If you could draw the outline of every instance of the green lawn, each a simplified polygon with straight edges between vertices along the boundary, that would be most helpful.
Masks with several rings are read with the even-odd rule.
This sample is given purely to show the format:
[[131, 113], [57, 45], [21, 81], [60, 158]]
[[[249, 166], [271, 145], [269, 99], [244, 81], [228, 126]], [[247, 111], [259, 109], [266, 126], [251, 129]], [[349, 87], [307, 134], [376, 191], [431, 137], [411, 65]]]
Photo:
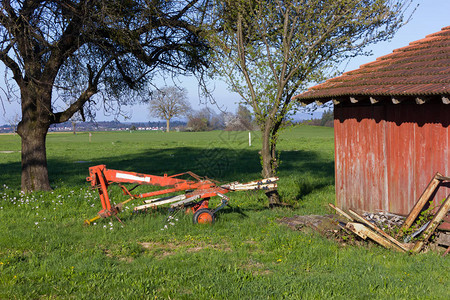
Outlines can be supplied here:
[[[260, 141], [258, 132], [253, 132], [252, 147], [248, 146], [248, 132], [165, 133], [161, 132], [117, 132], [93, 133], [91, 143], [87, 133], [71, 134], [49, 134], [47, 146], [50, 178], [54, 191], [48, 193], [20, 194], [20, 140], [18, 136], [0, 135], [0, 282], [0, 299], [90, 298], [95, 299], [157, 298], [162, 299], [330, 299], [448, 299], [450, 261], [432, 252], [413, 256], [391, 252], [375, 245], [360, 247], [339, 245], [318, 235], [295, 232], [276, 222], [278, 218], [300, 214], [330, 214], [327, 203], [334, 202], [334, 180], [333, 129], [304, 126], [283, 131], [279, 145], [281, 156], [279, 190], [284, 200], [293, 205], [293, 209], [269, 209], [263, 193], [238, 192], [231, 194], [231, 207], [221, 210], [214, 226], [192, 225], [192, 216], [179, 213], [175, 225], [164, 229], [167, 210], [163, 209], [147, 214], [131, 214], [131, 204], [120, 214], [125, 226], [114, 219], [103, 219], [88, 227], [82, 225], [84, 219], [94, 217], [101, 208], [99, 199], [85, 181], [90, 165], [106, 164], [108, 168], [133, 171], [157, 175], [179, 173], [187, 170], [225, 182], [238, 180], [243, 182], [260, 178], [259, 151]], [[117, 203], [124, 199], [116, 189], [111, 190], [113, 198]]]

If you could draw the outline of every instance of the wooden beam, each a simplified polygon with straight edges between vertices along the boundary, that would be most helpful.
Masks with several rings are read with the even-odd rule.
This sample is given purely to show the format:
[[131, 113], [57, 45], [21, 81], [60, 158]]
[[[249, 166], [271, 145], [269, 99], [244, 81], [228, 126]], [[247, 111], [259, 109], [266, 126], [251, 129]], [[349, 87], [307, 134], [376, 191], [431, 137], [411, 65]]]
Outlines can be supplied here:
[[450, 177], [448, 177], [444, 176], [439, 173], [436, 173], [435, 178], [442, 181], [450, 181]]
[[428, 240], [435, 230], [441, 221], [446, 215], [450, 209], [450, 194], [449, 194], [444, 202], [441, 206], [438, 211], [425, 229], [420, 240], [415, 244], [411, 251], [414, 252], [419, 252], [422, 248], [423, 246]]
[[386, 248], [391, 249], [392, 249], [403, 252], [403, 249], [402, 249], [395, 244], [383, 238], [383, 237], [372, 231], [362, 224], [349, 222], [348, 224], [347, 222], [346, 228], [350, 230], [356, 234], [361, 237], [365, 236], [368, 237], [379, 244]]
[[442, 96], [442, 102], [445, 104], [450, 104], [450, 97], [446, 96]]
[[406, 219], [402, 225], [396, 237], [400, 236], [407, 230], [408, 230], [415, 221], [418, 216], [427, 202], [429, 202], [430, 198], [436, 190], [441, 182], [443, 177], [440, 173], [436, 173], [414, 206]]
[[324, 103], [324, 102], [317, 100], [315, 100], [315, 103], [319, 106], [323, 105]]
[[392, 96], [391, 99], [393, 104], [400, 104], [403, 100], [404, 99], [400, 98]]
[[336, 210], [336, 212], [344, 217], [350, 221], [354, 221], [353, 218], [346, 213], [344, 211], [330, 203], [329, 202], [329, 206], [335, 210]]
[[352, 217], [357, 221], [363, 223], [371, 229], [373, 230], [394, 244], [400, 248], [402, 252], [410, 251], [409, 250], [408, 246], [405, 245], [395, 239], [389, 235], [361, 216], [352, 210], [350, 208], [349, 212]]
[[370, 96], [370, 100], [371, 104], [375, 104], [379, 102], [379, 100], [375, 98], [371, 97]]
[[415, 100], [416, 104], [419, 104], [420, 105], [425, 103], [429, 101], [429, 98], [425, 97], [421, 97], [423, 96], [419, 97], [416, 97]]
[[353, 97], [350, 97], [350, 102], [353, 103], [358, 103], [359, 100]]

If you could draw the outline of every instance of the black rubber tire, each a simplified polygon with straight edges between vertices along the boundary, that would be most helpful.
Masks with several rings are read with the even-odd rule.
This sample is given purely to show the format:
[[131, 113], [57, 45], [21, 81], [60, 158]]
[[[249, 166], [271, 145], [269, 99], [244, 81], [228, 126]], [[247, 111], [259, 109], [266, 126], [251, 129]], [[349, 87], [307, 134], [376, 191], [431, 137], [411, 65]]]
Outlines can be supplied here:
[[215, 222], [215, 218], [214, 214], [211, 210], [206, 208], [203, 208], [196, 211], [193, 216], [193, 223], [196, 224], [212, 224]]

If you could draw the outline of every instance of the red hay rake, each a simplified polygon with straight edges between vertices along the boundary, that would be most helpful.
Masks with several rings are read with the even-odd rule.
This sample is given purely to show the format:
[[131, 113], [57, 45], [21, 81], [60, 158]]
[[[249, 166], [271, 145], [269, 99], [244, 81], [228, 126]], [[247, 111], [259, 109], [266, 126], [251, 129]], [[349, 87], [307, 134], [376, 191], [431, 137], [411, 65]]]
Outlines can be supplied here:
[[[105, 165], [97, 165], [89, 168], [90, 176], [85, 179], [91, 183], [92, 188], [98, 191], [102, 207], [97, 216], [91, 219], [85, 220], [85, 224], [90, 224], [96, 220], [109, 217], [114, 216], [120, 221], [117, 215], [122, 209], [125, 204], [133, 200], [142, 199], [141, 205], [134, 207], [134, 211], [138, 211], [156, 207], [162, 205], [170, 204], [170, 209], [191, 208], [194, 214], [193, 219], [194, 223], [213, 223], [215, 219], [215, 213], [227, 205], [230, 199], [224, 194], [234, 191], [263, 190], [268, 192], [277, 189], [277, 177], [268, 178], [243, 184], [238, 182], [221, 185], [210, 179], [201, 177], [189, 171], [187, 172], [169, 176], [165, 174], [162, 176], [151, 175], [125, 171], [107, 169]], [[130, 197], [121, 203], [112, 205], [108, 192], [108, 187], [112, 184], [118, 184], [125, 195]], [[142, 185], [148, 185], [164, 187], [163, 189], [139, 194], [132, 194], [132, 190]], [[209, 198], [216, 196], [221, 197], [221, 203], [214, 209], [209, 209]], [[192, 179], [186, 180], [179, 177], [183, 175], [189, 175]], [[122, 183], [131, 184], [135, 184], [135, 186], [129, 189]], [[169, 196], [166, 194], [173, 194]]]

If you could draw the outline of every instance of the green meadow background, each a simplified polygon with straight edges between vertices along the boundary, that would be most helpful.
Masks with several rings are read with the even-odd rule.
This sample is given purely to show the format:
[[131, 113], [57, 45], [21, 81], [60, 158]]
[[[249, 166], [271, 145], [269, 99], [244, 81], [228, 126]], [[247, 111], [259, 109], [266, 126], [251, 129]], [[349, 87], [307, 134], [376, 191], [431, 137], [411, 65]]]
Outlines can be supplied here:
[[[263, 192], [230, 192], [230, 205], [219, 212], [213, 226], [193, 225], [192, 216], [179, 212], [173, 226], [165, 222], [168, 211], [164, 208], [146, 213], [132, 213], [132, 202], [119, 215], [123, 224], [114, 219], [102, 219], [90, 226], [82, 225], [85, 219], [94, 217], [101, 207], [98, 197], [86, 181], [89, 166], [104, 164], [109, 168], [158, 175], [189, 171], [223, 182], [238, 181], [245, 182], [261, 178], [259, 152], [261, 143], [258, 132], [252, 132], [252, 146], [248, 146], [248, 132], [232, 132], [218, 131], [193, 133], [185, 132], [93, 132], [90, 143], [88, 133], [50, 133], [47, 138], [48, 169], [53, 192], [20, 193], [20, 138], [16, 135], [0, 135], [0, 299], [313, 299], [449, 299], [449, 259], [433, 252], [416, 255], [395, 253], [373, 244], [358, 247], [340, 244], [313, 233], [293, 231], [276, 221], [281, 218], [299, 215], [332, 213], [326, 204], [334, 202], [334, 140], [332, 128], [301, 126], [284, 130], [280, 138], [279, 193], [292, 208], [269, 209]], [[110, 191], [113, 201], [119, 202], [125, 199], [117, 187], [112, 187]], [[153, 187], [141, 186], [137, 191], [147, 191]], [[220, 201], [212, 200], [213, 206]]]

